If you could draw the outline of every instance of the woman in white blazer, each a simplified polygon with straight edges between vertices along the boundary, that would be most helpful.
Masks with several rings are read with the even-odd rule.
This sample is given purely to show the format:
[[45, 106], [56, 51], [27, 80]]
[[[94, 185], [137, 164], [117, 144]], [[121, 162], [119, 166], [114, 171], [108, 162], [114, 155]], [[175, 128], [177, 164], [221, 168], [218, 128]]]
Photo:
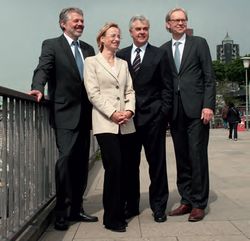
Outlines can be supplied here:
[[95, 56], [86, 58], [84, 65], [84, 84], [90, 101], [93, 105], [92, 116], [92, 120], [93, 132], [96, 137], [100, 147], [103, 164], [105, 170], [104, 177], [103, 202], [104, 211], [103, 222], [106, 229], [118, 232], [125, 232], [127, 224], [124, 217], [124, 202], [123, 195], [126, 165], [127, 158], [130, 158], [131, 144], [131, 139], [135, 130], [133, 121], [133, 117], [135, 110], [135, 95], [132, 84], [132, 80], [128, 69], [127, 62], [115, 56], [120, 43], [120, 30], [117, 24], [113, 23], [106, 23], [100, 31], [97, 37], [97, 41], [100, 52]]

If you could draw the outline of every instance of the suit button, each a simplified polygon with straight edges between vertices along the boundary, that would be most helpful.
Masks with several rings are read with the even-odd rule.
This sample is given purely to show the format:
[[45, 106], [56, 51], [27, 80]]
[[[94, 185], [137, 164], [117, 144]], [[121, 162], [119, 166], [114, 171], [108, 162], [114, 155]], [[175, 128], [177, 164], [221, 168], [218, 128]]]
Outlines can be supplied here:
[[115, 98], [118, 100], [120, 100], [120, 97]]
[[116, 86], [116, 89], [119, 89], [119, 86]]

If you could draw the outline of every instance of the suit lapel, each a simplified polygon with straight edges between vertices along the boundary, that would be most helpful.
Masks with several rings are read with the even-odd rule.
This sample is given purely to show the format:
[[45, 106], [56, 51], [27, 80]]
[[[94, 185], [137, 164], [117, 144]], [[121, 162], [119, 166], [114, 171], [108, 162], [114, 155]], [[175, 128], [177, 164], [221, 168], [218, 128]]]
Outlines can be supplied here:
[[146, 48], [144, 56], [141, 63], [141, 66], [138, 72], [142, 69], [143, 69], [143, 67], [144, 65], [150, 63], [153, 58], [153, 53], [151, 51], [151, 47], [149, 43]]
[[168, 56], [169, 61], [172, 66], [172, 69], [175, 70], [176, 74], [177, 72], [177, 68], [176, 70], [175, 62], [173, 57], [172, 44], [172, 40], [166, 43], [166, 48]]
[[80, 80], [80, 75], [78, 69], [75, 59], [70, 46], [69, 45], [67, 40], [64, 36], [63, 34], [60, 38], [61, 46], [62, 44], [62, 49], [64, 52], [66, 56], [66, 59], [69, 60], [71, 66], [74, 68], [74, 72], [78, 77]]
[[67, 40], [64, 36], [63, 34], [60, 38], [60, 40], [62, 47], [63, 50], [67, 56], [67, 59], [69, 59], [72, 65], [75, 65], [76, 69], [77, 67], [74, 56], [72, 52], [71, 47], [69, 45]]
[[[165, 46], [165, 47], [167, 51], [168, 58], [171, 65], [171, 69], [173, 70], [173, 74], [176, 75], [178, 75], [178, 71], [177, 71], [173, 55], [172, 42], [172, 40], [171, 40], [167, 42]], [[183, 59], [185, 58], [183, 54], [183, 56], [181, 62], [180, 69], [179, 71], [180, 73], [183, 65]]]
[[[179, 73], [180, 74], [185, 67], [185, 64], [188, 59], [189, 53], [190, 55], [190, 51], [192, 48], [192, 41], [190, 37], [188, 36], [186, 36], [186, 39], [184, 48], [182, 57], [181, 62]], [[172, 65], [172, 69], [175, 70], [175, 73], [178, 74], [175, 64], [173, 56], [172, 45], [172, 40], [166, 43], [166, 47], [168, 55], [169, 60]]]
[[80, 41], [80, 45], [81, 51], [83, 55], [84, 59], [90, 55], [88, 47], [87, 49], [86, 47], [82, 41]]
[[134, 76], [134, 71], [132, 67], [131, 61], [131, 57], [132, 45], [129, 47], [128, 47], [124, 53], [124, 59], [127, 61], [129, 70], [131, 74], [132, 73]]
[[[144, 56], [142, 60], [140, 68], [135, 75], [132, 65], [131, 68], [133, 72], [133, 74], [135, 77], [135, 79], [137, 75], [142, 71], [143, 71], [145, 65], [146, 66], [150, 65], [150, 64], [153, 60], [155, 56], [154, 57], [154, 53], [150, 50], [152, 50], [151, 46], [148, 42], [148, 44], [146, 48]], [[131, 54], [131, 51], [130, 52]]]
[[181, 72], [185, 66], [185, 64], [187, 60], [190, 53], [190, 51], [192, 47], [192, 43], [191, 39], [187, 34], [185, 44], [182, 57], [180, 68], [180, 71], [178, 72]]
[[121, 70], [122, 64], [122, 60], [118, 58], [116, 58], [116, 68], [117, 80], [119, 75], [119, 74]]
[[121, 60], [117, 58], [116, 57], [115, 70], [110, 66], [101, 53], [98, 53], [96, 56], [97, 60], [99, 63], [100, 64], [104, 67], [104, 69], [118, 81], [119, 81], [118, 78], [121, 68]]

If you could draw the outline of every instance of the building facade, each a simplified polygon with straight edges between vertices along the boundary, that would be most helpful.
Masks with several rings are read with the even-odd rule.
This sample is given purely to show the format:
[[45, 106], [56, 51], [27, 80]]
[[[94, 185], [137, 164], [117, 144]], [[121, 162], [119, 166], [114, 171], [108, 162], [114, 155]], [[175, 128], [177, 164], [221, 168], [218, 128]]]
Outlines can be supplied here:
[[227, 33], [221, 45], [217, 45], [217, 60], [221, 62], [222, 63], [226, 63], [226, 64], [230, 62], [235, 59], [236, 59], [240, 56], [239, 53], [239, 46], [238, 44], [234, 44], [234, 41], [229, 37], [228, 33]]

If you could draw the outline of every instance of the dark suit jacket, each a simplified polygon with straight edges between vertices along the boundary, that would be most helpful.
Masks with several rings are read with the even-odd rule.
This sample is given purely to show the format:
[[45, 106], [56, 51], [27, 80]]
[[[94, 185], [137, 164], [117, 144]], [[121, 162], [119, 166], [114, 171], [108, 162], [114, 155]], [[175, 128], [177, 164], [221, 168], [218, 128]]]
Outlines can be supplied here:
[[146, 125], [156, 118], [167, 117], [171, 116], [173, 86], [170, 68], [166, 52], [152, 45], [148, 44], [146, 48], [145, 54], [140, 67], [139, 71], [135, 74], [132, 67], [131, 62], [131, 55], [132, 45], [119, 51], [117, 54], [117, 56], [127, 61], [129, 68], [133, 81], [133, 85], [136, 95], [136, 105], [135, 124], [138, 126]]
[[[70, 129], [76, 128], [80, 120], [81, 114], [83, 115], [82, 121], [84, 121], [84, 125], [90, 128], [91, 126], [91, 105], [87, 97], [83, 82], [80, 77], [78, 69], [71, 49], [64, 35], [59, 36], [61, 37], [45, 40], [42, 45], [42, 50], [38, 65], [34, 72], [32, 84], [32, 89], [40, 90], [44, 94], [44, 86], [48, 81], [48, 93], [51, 104], [51, 117], [52, 125], [57, 128]], [[80, 41], [80, 46], [84, 58], [95, 54], [93, 47], [84, 42]]]
[[161, 48], [167, 51], [170, 62], [174, 80], [174, 102], [173, 119], [175, 119], [177, 115], [178, 105], [178, 90], [179, 90], [185, 112], [188, 117], [193, 118], [200, 118], [202, 108], [209, 108], [213, 110], [215, 109], [215, 76], [213, 71], [211, 57], [208, 45], [205, 39], [200, 37], [190, 36], [186, 36], [186, 40], [183, 53], [180, 69], [179, 73], [177, 73], [173, 57], [172, 48], [172, 41], [170, 41], [161, 46]]

